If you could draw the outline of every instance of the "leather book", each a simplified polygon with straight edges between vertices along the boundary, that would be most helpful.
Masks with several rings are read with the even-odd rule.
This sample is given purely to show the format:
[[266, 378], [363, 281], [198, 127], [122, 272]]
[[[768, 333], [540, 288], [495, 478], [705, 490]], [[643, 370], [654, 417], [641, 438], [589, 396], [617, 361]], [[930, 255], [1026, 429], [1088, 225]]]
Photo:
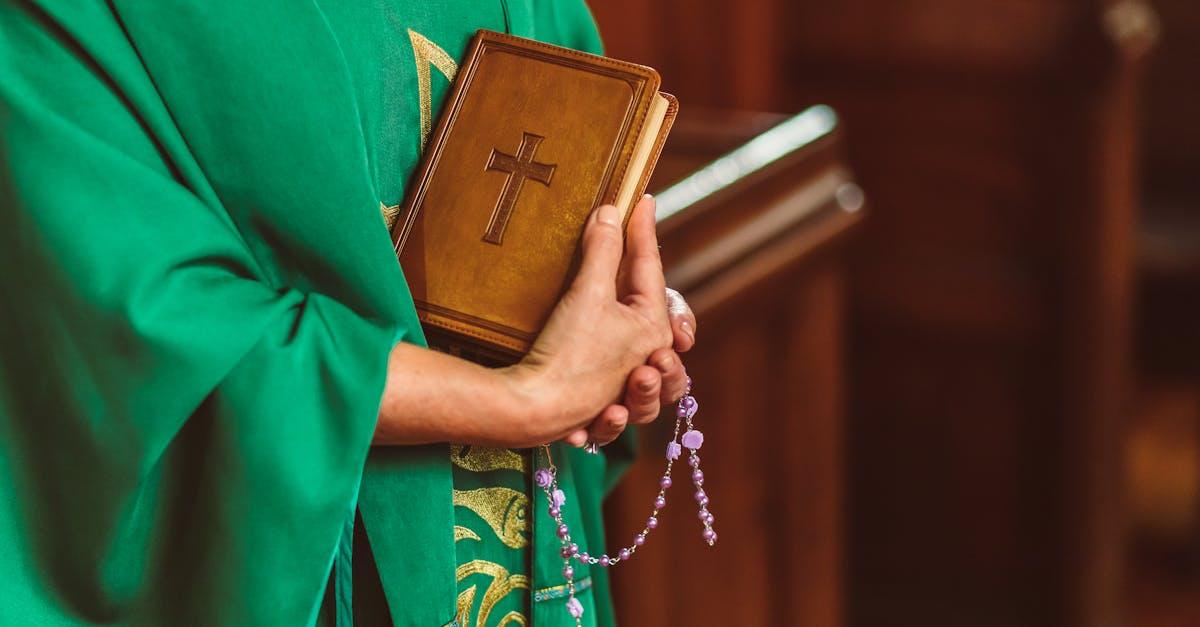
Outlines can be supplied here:
[[604, 203], [616, 204], [627, 222], [630, 210], [643, 194], [677, 111], [676, 99], [659, 91], [660, 77], [650, 68], [490, 31], [479, 31], [469, 47], [392, 230], [392, 238], [430, 345], [486, 363], [500, 364], [516, 362], [529, 348], [575, 273], [581, 232], [592, 209]]

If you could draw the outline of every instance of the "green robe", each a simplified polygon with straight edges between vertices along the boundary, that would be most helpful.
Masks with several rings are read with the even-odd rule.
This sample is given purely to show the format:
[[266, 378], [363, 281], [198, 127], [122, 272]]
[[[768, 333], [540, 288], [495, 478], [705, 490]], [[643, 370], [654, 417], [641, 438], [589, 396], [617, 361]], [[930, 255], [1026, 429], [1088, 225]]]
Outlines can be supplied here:
[[[366, 623], [388, 612], [396, 625], [438, 626], [454, 622], [457, 600], [452, 464], [449, 446], [369, 448], [390, 349], [396, 341], [424, 342], [380, 212], [400, 201], [421, 147], [422, 128], [435, 118], [454, 66], [475, 29], [489, 28], [591, 51], [600, 49], [595, 26], [580, 0], [411, 0], [210, 2], [35, 0], [0, 5], [0, 624], [311, 624], [325, 608], [343, 623], [356, 613]], [[590, 553], [604, 550], [598, 505], [615, 476], [615, 459], [562, 450], [555, 453], [569, 501], [564, 511]], [[538, 625], [566, 624], [557, 543], [540, 494], [532, 504], [532, 620]], [[605, 573], [578, 565], [576, 578], [590, 580], [584, 622], [612, 623]]]

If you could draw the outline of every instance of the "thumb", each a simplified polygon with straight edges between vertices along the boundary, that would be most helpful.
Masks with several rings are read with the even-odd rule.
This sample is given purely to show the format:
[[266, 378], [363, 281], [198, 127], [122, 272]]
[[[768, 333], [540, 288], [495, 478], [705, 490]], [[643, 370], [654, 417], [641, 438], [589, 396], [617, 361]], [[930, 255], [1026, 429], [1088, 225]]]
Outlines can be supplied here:
[[616, 277], [623, 251], [623, 241], [619, 209], [612, 205], [602, 205], [593, 212], [588, 221], [582, 239], [582, 256], [580, 268], [573, 285], [572, 289], [585, 289], [615, 299], [616, 289]]

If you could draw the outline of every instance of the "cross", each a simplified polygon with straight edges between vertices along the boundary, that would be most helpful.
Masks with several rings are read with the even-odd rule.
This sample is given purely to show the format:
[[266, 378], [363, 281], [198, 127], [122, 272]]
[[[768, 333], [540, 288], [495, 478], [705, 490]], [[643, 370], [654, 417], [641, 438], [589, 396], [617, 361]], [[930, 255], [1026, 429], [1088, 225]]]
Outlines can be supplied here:
[[492, 244], [501, 245], [504, 232], [525, 179], [530, 179], [549, 186], [557, 164], [540, 163], [533, 160], [535, 151], [544, 138], [535, 134], [524, 132], [516, 157], [493, 149], [485, 170], [495, 170], [507, 173], [506, 181], [488, 224], [483, 240]]

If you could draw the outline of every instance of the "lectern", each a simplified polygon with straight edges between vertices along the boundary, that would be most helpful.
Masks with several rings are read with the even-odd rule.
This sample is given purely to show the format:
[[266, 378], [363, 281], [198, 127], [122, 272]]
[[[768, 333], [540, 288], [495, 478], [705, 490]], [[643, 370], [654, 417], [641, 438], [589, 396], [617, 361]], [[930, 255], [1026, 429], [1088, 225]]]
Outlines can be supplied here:
[[[624, 625], [772, 625], [835, 626], [841, 623], [843, 531], [842, 383], [845, 274], [840, 243], [862, 217], [863, 195], [842, 160], [837, 115], [820, 105], [793, 116], [725, 111], [682, 111], [651, 185], [658, 198], [659, 233], [668, 284], [684, 293], [700, 319], [697, 348], [684, 358], [701, 404], [697, 425], [708, 436], [701, 454], [720, 538], [713, 549], [702, 544], [689, 482], [679, 471], [658, 531], [632, 561], [612, 574], [618, 618]], [[616, 542], [639, 531], [655, 489], [672, 420], [663, 419], [641, 432], [641, 458], [607, 504], [609, 537]]]

